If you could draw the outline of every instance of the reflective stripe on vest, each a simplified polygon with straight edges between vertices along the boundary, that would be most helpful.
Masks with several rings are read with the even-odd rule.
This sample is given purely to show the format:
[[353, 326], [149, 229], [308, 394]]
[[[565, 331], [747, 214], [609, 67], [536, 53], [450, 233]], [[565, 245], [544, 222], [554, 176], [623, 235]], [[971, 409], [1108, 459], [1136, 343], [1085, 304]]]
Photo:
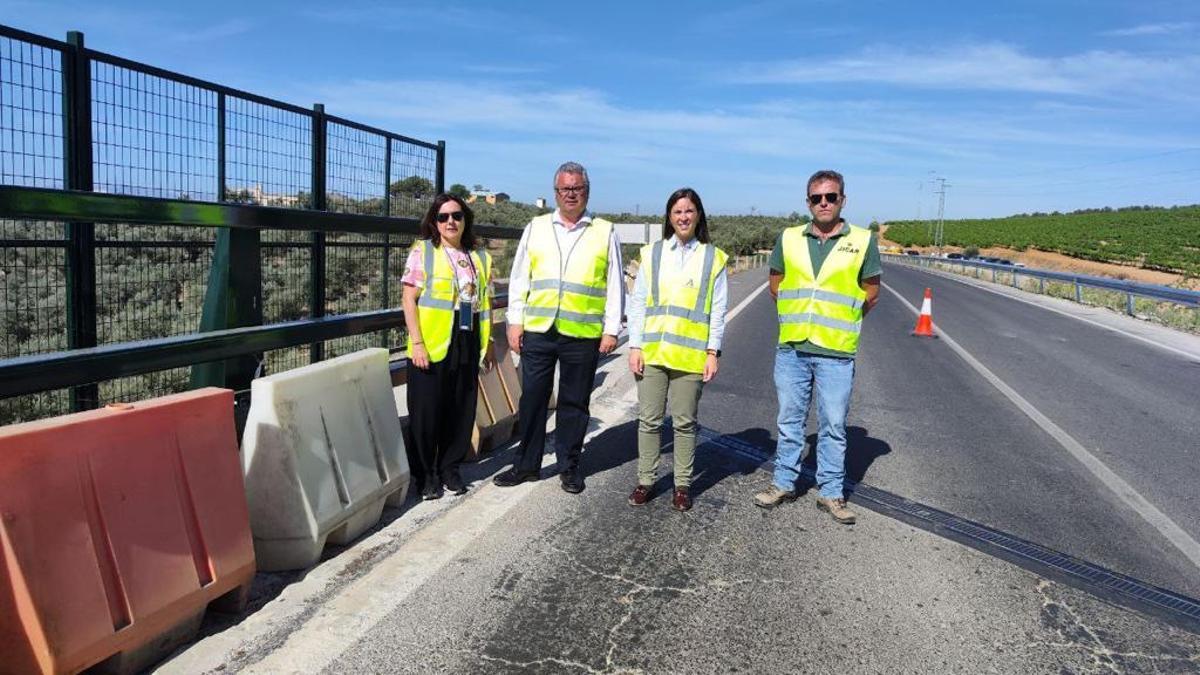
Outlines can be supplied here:
[[642, 349], [645, 363], [685, 372], [702, 373], [707, 355], [712, 297], [716, 279], [727, 263], [727, 254], [711, 244], [700, 244], [681, 270], [671, 266], [671, 271], [663, 274], [662, 255], [665, 242], [659, 241], [643, 247], [641, 251], [642, 264], [646, 266], [646, 278], [650, 285], [647, 295]]
[[859, 284], [859, 275], [872, 236], [869, 230], [847, 224], [848, 232], [839, 237], [833, 249], [825, 259], [818, 274], [814, 277], [804, 225], [786, 229], [782, 238], [785, 273], [780, 285], [777, 300], [777, 312], [780, 326], [779, 344], [807, 341], [824, 348], [854, 354], [857, 348], [866, 293]]
[[[413, 245], [422, 247], [423, 267], [425, 274], [425, 284], [418, 299], [418, 322], [427, 353], [431, 362], [440, 362], [446, 357], [455, 328], [455, 312], [458, 302], [455, 290], [455, 272], [445, 251], [428, 240], [420, 240]], [[480, 357], [482, 361], [489, 343], [491, 331], [491, 299], [488, 289], [491, 259], [487, 252], [477, 249], [470, 254], [476, 270], [476, 292], [479, 297], [479, 319]], [[407, 342], [408, 354], [412, 354], [413, 344], [411, 334]]]
[[527, 246], [530, 264], [530, 287], [523, 319], [524, 329], [534, 332], [547, 332], [553, 325], [561, 334], [572, 337], [597, 338], [602, 334], [607, 292], [608, 255], [613, 223], [599, 218], [592, 220], [567, 251], [562, 252], [551, 214], [535, 217], [531, 223]]

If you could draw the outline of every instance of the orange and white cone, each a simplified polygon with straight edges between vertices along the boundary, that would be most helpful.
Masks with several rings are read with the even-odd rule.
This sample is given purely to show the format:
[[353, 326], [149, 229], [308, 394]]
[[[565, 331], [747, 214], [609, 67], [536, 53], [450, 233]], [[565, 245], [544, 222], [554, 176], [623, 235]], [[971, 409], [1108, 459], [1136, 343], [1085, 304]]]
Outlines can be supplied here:
[[919, 317], [915, 327], [911, 334], [912, 336], [932, 337], [934, 338], [939, 337], [933, 332], [932, 314], [931, 310], [932, 300], [931, 288], [926, 287]]

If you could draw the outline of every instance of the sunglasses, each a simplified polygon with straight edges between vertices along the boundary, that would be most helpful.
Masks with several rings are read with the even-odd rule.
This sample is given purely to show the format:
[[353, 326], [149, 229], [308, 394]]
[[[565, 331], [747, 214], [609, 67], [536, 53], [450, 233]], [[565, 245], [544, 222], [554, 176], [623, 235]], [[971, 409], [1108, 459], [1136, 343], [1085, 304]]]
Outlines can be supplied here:
[[839, 193], [826, 193], [822, 194], [812, 194], [808, 195], [808, 200], [811, 205], [816, 205], [820, 204], [823, 198], [830, 204], [837, 204], [841, 196]]
[[463, 211], [455, 211], [457, 212], [445, 213], [441, 213], [437, 214], [437, 222], [442, 223], [447, 223], [452, 217], [457, 222], [462, 222], [464, 218], [464, 214]]

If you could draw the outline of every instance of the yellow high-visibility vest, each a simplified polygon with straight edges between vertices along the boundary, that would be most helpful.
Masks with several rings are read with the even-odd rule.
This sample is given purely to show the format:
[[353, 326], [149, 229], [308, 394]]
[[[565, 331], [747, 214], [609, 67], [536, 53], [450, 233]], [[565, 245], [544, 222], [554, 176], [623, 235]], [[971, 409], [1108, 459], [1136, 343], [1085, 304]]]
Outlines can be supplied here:
[[871, 230], [846, 224], [848, 232], [840, 237], [833, 251], [828, 254], [814, 278], [811, 258], [805, 236], [805, 225], [785, 229], [782, 239], [785, 274], [780, 284], [777, 305], [780, 344], [800, 342], [807, 340], [820, 347], [852, 354], [856, 353], [866, 295], [859, 282], [859, 276], [870, 242]]
[[[418, 300], [418, 321], [427, 352], [431, 362], [440, 362], [446, 357], [454, 331], [455, 313], [459, 301], [456, 291], [456, 274], [445, 251], [439, 246], [434, 246], [430, 240], [419, 240], [413, 244], [414, 250], [420, 250], [423, 257], [425, 283]], [[491, 332], [491, 298], [487, 288], [490, 277], [491, 256], [485, 251], [475, 250], [469, 254], [476, 270], [476, 292], [479, 298], [479, 317], [480, 361], [487, 354]], [[407, 348], [410, 356], [413, 348], [412, 335], [408, 339]]]
[[609, 244], [613, 227], [611, 222], [598, 218], [593, 219], [568, 251], [561, 250], [552, 219], [552, 213], [532, 219], [527, 245], [530, 267], [530, 286], [523, 319], [524, 330], [543, 333], [554, 327], [563, 335], [584, 338], [597, 338], [602, 335], [606, 297]]
[[642, 352], [645, 363], [691, 373], [702, 373], [707, 355], [710, 319], [714, 287], [717, 278], [726, 265], [728, 257], [724, 251], [710, 244], [699, 244], [682, 269], [669, 265], [665, 267], [661, 264], [665, 240], [642, 246], [640, 254], [644, 272], [643, 279], [649, 284], [646, 302]]

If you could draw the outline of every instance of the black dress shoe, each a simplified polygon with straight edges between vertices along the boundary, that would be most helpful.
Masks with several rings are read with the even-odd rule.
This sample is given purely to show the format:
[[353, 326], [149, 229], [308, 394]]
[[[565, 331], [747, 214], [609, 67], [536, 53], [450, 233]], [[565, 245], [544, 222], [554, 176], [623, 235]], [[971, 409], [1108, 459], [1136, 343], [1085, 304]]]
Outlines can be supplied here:
[[573, 494], [581, 493], [585, 488], [585, 484], [583, 478], [577, 470], [568, 470], [560, 473], [561, 486], [564, 491]]
[[513, 487], [525, 482], [530, 482], [538, 480], [540, 476], [538, 471], [519, 471], [514, 468], [510, 469], [497, 475], [493, 478], [493, 482], [496, 486], [503, 487]]
[[447, 475], [442, 481], [447, 491], [455, 495], [461, 495], [466, 494], [468, 490], [467, 486], [458, 473], [455, 472]]
[[422, 499], [426, 501], [440, 499], [443, 495], [442, 487], [440, 483], [436, 482], [430, 482], [425, 485], [422, 490]]

